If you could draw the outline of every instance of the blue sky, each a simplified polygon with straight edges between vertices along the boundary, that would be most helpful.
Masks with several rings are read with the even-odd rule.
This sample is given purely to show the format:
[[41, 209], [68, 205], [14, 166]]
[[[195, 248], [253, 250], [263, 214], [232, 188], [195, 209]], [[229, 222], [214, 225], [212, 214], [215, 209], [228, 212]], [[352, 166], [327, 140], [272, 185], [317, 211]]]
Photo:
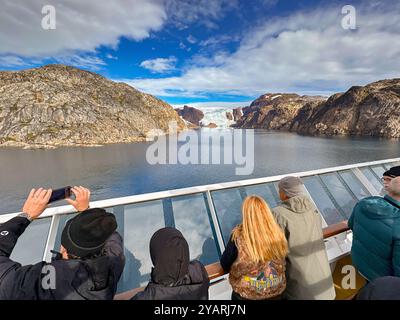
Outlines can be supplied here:
[[[40, 0], [22, 1], [0, 0], [2, 8], [0, 15], [0, 70], [19, 70], [51, 63], [63, 63], [99, 73], [112, 80], [125, 82], [143, 91], [153, 94], [174, 105], [203, 103], [207, 105], [244, 104], [264, 93], [271, 92], [290, 92], [327, 95], [348, 89], [351, 85], [362, 85], [384, 78], [399, 77], [400, 63], [400, 1], [390, 0], [385, 1], [249, 0], [141, 0], [87, 1], [71, 0], [62, 1]], [[53, 5], [56, 10], [56, 30], [44, 30], [41, 25], [43, 5]], [[356, 30], [344, 29], [341, 23], [346, 14], [342, 12], [343, 6], [349, 4], [356, 9]]]

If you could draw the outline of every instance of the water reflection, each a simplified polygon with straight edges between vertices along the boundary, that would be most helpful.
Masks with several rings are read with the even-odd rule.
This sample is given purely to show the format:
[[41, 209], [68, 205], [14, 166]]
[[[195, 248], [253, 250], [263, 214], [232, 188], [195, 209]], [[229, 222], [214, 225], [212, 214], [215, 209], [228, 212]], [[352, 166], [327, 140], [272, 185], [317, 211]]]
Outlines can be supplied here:
[[93, 192], [93, 199], [102, 199], [190, 186], [274, 175], [368, 161], [399, 157], [400, 153], [400, 144], [395, 140], [389, 140], [369, 138], [326, 138], [301, 136], [296, 134], [255, 130], [255, 170], [251, 176], [235, 176], [235, 165], [149, 165], [145, 159], [146, 149], [151, 143], [119, 144], [96, 148], [61, 148], [54, 150], [24, 150], [13, 148], [0, 148], [0, 213], [7, 213], [19, 211], [31, 187], [40, 186], [56, 188], [68, 185], [85, 185], [90, 187]]

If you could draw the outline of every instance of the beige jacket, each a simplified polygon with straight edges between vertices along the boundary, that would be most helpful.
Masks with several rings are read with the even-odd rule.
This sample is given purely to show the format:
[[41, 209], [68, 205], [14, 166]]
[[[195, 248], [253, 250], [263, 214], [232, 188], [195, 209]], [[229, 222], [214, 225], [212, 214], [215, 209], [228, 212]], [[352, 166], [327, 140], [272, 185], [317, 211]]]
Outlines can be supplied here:
[[306, 196], [296, 196], [281, 203], [281, 205], [273, 209], [273, 213], [277, 221], [284, 231], [289, 245], [289, 254], [287, 258], [286, 272], [287, 284], [285, 295], [286, 299], [317, 300], [331, 300], [335, 298], [335, 292], [331, 272], [323, 239], [321, 216], [310, 198]]

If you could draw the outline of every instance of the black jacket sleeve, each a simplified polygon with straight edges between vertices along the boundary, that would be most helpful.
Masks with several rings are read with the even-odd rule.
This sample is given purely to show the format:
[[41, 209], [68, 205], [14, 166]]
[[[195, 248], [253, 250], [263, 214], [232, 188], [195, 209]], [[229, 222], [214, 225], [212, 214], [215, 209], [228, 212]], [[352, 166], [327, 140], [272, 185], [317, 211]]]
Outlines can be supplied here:
[[114, 232], [108, 239], [105, 244], [104, 247], [104, 251], [107, 256], [124, 257], [123, 241], [121, 236], [118, 232]]
[[40, 276], [43, 264], [43, 261], [35, 265], [21, 266], [21, 264], [10, 259], [10, 256], [19, 238], [30, 223], [30, 221], [23, 217], [15, 217], [10, 220], [0, 225], [0, 299], [33, 299], [37, 298], [34, 290], [40, 282]]
[[113, 265], [114, 265], [113, 269], [115, 278], [116, 278], [118, 282], [120, 278], [124, 269], [125, 263], [125, 257], [124, 252], [123, 241], [121, 236], [118, 232], [114, 232], [109, 238], [106, 243], [104, 247], [104, 251], [106, 255], [110, 257], [114, 261]]
[[11, 254], [16, 244], [18, 239], [22, 234], [30, 223], [30, 221], [23, 217], [15, 217], [0, 225], [0, 256], [8, 258]]
[[228, 242], [220, 260], [220, 263], [224, 271], [227, 273], [229, 272], [232, 265], [234, 263], [238, 256], [238, 251], [236, 246], [234, 242], [231, 237]]

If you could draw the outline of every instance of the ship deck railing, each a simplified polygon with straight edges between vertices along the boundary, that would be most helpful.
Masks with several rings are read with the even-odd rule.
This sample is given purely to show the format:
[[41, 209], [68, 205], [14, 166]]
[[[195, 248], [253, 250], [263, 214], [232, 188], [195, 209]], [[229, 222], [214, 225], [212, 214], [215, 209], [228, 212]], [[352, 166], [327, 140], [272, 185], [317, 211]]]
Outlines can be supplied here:
[[[220, 282], [226, 280], [226, 273], [219, 262], [216, 262], [205, 266], [208, 276], [208, 278], [212, 286], [214, 286]], [[347, 224], [347, 220], [339, 223], [329, 226], [323, 229], [323, 236], [325, 240], [329, 238], [343, 233], [349, 231], [349, 228]], [[139, 287], [128, 291], [120, 293], [115, 296], [114, 300], [129, 300], [136, 294], [145, 289], [145, 287]], [[229, 298], [229, 293], [228, 295], [224, 295]], [[337, 260], [340, 257], [336, 257]]]
[[[123, 236], [127, 261], [119, 286], [119, 294], [145, 285], [150, 277], [151, 264], [148, 245], [152, 234], [161, 227], [170, 226], [178, 228], [188, 241], [192, 259], [197, 258], [206, 265], [211, 281], [210, 298], [226, 298], [226, 286], [217, 285], [222, 281], [226, 283], [226, 278], [217, 262], [223, 252], [231, 230], [241, 219], [241, 203], [248, 194], [259, 194], [273, 207], [279, 203], [277, 184], [280, 179], [289, 175], [301, 177], [304, 182], [305, 192], [309, 194], [322, 216], [326, 249], [331, 264], [349, 254], [351, 248], [352, 234], [347, 228], [346, 222], [356, 202], [367, 196], [378, 196], [383, 186], [381, 179], [383, 172], [393, 166], [400, 165], [400, 158], [394, 158], [315, 170], [289, 173], [261, 178], [233, 181], [122, 197], [91, 202], [89, 206], [104, 208], [115, 214], [119, 225], [118, 230]], [[42, 215], [29, 226], [16, 245], [11, 258], [23, 264], [35, 263], [39, 261], [51, 261], [52, 255], [50, 251], [59, 249], [61, 232], [65, 224], [76, 212], [71, 205], [47, 208]], [[0, 215], [0, 224], [20, 213], [16, 213]]]

